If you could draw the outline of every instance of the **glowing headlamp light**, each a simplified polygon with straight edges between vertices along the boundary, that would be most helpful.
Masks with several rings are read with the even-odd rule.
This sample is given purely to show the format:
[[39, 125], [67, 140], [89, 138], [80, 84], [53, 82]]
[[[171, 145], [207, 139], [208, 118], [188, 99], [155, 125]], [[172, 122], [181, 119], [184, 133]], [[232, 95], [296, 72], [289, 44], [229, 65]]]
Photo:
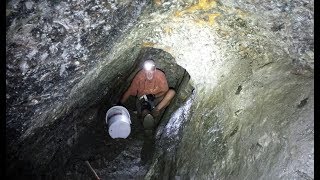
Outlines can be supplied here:
[[147, 62], [144, 63], [144, 69], [148, 71], [152, 70], [155, 66], [153, 63], [147, 61]]

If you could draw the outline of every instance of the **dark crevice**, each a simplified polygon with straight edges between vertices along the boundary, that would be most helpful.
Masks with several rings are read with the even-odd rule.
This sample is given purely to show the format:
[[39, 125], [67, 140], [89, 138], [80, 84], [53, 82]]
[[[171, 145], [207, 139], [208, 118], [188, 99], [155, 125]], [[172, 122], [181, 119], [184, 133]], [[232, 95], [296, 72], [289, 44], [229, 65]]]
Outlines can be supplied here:
[[299, 104], [298, 103], [297, 108], [301, 108], [305, 106], [307, 104], [308, 100], [308, 98], [304, 98], [306, 99], [301, 100]]
[[267, 66], [272, 64], [273, 63], [275, 62], [268, 62], [264, 64], [261, 66], [257, 68], [260, 69], [261, 69]]
[[237, 89], [235, 94], [237, 95], [240, 94], [241, 90], [242, 90], [242, 86], [240, 84]]

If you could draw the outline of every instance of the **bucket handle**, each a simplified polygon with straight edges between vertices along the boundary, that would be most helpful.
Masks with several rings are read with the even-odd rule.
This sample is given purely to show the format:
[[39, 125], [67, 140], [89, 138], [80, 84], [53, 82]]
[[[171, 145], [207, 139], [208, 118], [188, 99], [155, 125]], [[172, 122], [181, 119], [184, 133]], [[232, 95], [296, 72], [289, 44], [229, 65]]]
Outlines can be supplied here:
[[108, 116], [108, 120], [117, 115], [122, 115], [122, 113], [116, 113], [114, 114], [109, 117]]

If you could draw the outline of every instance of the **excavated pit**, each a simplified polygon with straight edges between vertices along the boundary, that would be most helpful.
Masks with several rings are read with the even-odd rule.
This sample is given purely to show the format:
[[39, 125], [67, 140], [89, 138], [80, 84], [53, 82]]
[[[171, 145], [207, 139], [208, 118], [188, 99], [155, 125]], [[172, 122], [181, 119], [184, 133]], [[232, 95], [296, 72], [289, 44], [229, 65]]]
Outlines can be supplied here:
[[[106, 111], [110, 108], [128, 87], [133, 77], [142, 67], [143, 60], [150, 58], [154, 59], [158, 68], [164, 71], [168, 81], [168, 85], [177, 91], [177, 95], [173, 100], [170, 106], [165, 109], [160, 115], [159, 127], [165, 126], [169, 119], [168, 113], [174, 112], [181, 105], [186, 102], [185, 96], [190, 97], [192, 92], [193, 88], [187, 86], [190, 77], [186, 70], [181, 67], [174, 62], [174, 58], [169, 54], [163, 50], [151, 48], [144, 48], [141, 51], [130, 72], [120, 72], [125, 79], [116, 78], [114, 85], [103, 99], [103, 101], [95, 107], [89, 109], [85, 112], [91, 112], [97, 116], [86, 117], [92, 120], [83, 134], [79, 138], [79, 142], [72, 147], [72, 155], [66, 164], [66, 177], [69, 179], [90, 179], [93, 175], [83, 161], [88, 160], [96, 171], [99, 177], [103, 179], [143, 179], [149, 168], [153, 157], [155, 145], [155, 138], [149, 140], [144, 137], [143, 127], [141, 121], [134, 112], [135, 110], [135, 97], [130, 97], [127, 103], [125, 104], [130, 114], [132, 123], [131, 126], [131, 133], [127, 139], [113, 139], [109, 136], [105, 122]], [[161, 134], [163, 130], [156, 131]], [[164, 144], [163, 148], [166, 148]]]
[[[68, 146], [57, 146], [53, 145], [49, 148], [56, 150], [51, 160], [44, 165], [39, 164], [36, 171], [34, 166], [28, 167], [26, 162], [22, 162], [18, 160], [10, 162], [10, 166], [14, 165], [12, 170], [11, 178], [31, 177], [36, 178], [89, 179], [93, 177], [92, 173], [84, 162], [89, 161], [91, 165], [96, 171], [99, 177], [103, 179], [140, 179], [145, 176], [150, 166], [154, 152], [155, 140], [145, 140], [143, 127], [135, 112], [135, 97], [130, 97], [126, 105], [131, 117], [131, 133], [127, 139], [113, 139], [109, 136], [107, 125], [105, 119], [107, 110], [113, 106], [128, 87], [135, 74], [141, 69], [144, 60], [150, 58], [154, 59], [159, 69], [165, 72], [169, 87], [174, 88], [178, 93], [171, 103], [160, 115], [161, 119], [159, 123], [159, 127], [165, 126], [169, 119], [171, 113], [175, 111], [181, 105], [186, 102], [186, 98], [191, 96], [193, 88], [189, 83], [190, 76], [185, 69], [175, 63], [174, 58], [168, 53], [162, 50], [153, 48], [142, 48], [137, 58], [133, 63], [129, 70], [116, 72], [116, 76], [110, 80], [112, 86], [103, 97], [94, 104], [88, 107], [84, 106], [77, 107], [61, 118], [61, 124], [55, 124], [48, 127], [49, 131], [59, 131], [63, 134], [70, 129], [75, 133], [69, 139], [57, 138], [57, 142]], [[39, 130], [39, 133], [28, 139], [23, 143], [33, 143], [27, 141], [36, 141], [42, 135], [43, 131]], [[119, 65], [115, 66], [109, 65], [105, 71], [111, 71], [119, 68]], [[156, 132], [161, 134], [163, 129]], [[61, 129], [59, 128], [69, 127], [68, 129]], [[55, 137], [48, 133], [47, 136]], [[17, 174], [17, 168], [20, 173]], [[34, 157], [28, 156], [32, 159]]]

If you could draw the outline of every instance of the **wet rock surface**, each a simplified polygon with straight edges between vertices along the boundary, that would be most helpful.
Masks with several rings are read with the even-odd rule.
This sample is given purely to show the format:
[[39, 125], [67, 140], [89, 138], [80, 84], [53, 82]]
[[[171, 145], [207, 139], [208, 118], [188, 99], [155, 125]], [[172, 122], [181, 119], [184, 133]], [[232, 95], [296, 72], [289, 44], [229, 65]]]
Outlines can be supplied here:
[[7, 111], [7, 132], [10, 138], [17, 138], [25, 132], [32, 124], [31, 119], [35, 119], [49, 111], [53, 111], [57, 103], [65, 102], [72, 88], [84, 78], [84, 76], [98, 64], [106, 60], [106, 54], [108, 54], [116, 41], [135, 23], [146, 3], [145, 1], [118, 2], [111, 1], [27, 1], [13, 0], [8, 2], [7, 7], [7, 33], [6, 42], [7, 46], [6, 55], [7, 79], [6, 83], [7, 93], [6, 97]]
[[[314, 179], [313, 122], [314, 103], [313, 65], [314, 61], [313, 14], [314, 5], [312, 1], [213, 1], [209, 0], [189, 1], [77, 1], [9, 1], [6, 9], [7, 25], [7, 92], [6, 97], [7, 111], [6, 132], [9, 145], [8, 157], [10, 173], [24, 172], [35, 178], [57, 176], [57, 178], [86, 179], [93, 177], [82, 160], [88, 160], [100, 176], [108, 179], [116, 178], [121, 174], [128, 179]], [[148, 57], [160, 58], [160, 68], [166, 71], [170, 86], [177, 87], [178, 95], [164, 113], [156, 133], [152, 155], [143, 153], [144, 141], [141, 135], [139, 123], [133, 125], [133, 132], [129, 139], [117, 141], [109, 138], [103, 126], [105, 112], [128, 86], [142, 59]], [[170, 66], [172, 59], [185, 70]], [[143, 164], [143, 160], [146, 156], [153, 161]], [[129, 103], [128, 107], [133, 111], [133, 105]], [[194, 94], [189, 96], [195, 87]]]

